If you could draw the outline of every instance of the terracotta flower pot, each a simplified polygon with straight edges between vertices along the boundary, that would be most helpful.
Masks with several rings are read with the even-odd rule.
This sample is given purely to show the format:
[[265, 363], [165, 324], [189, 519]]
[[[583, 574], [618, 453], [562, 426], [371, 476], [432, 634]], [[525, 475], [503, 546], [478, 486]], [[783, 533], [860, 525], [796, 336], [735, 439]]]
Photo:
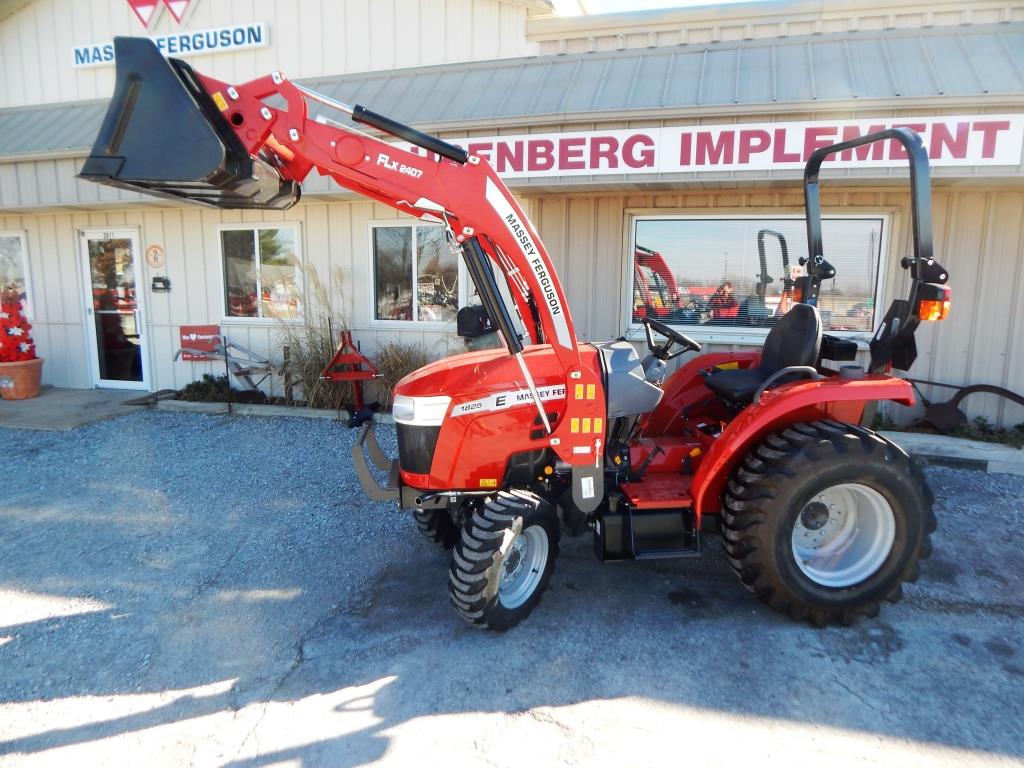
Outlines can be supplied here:
[[44, 359], [40, 357], [32, 360], [0, 363], [0, 398], [7, 400], [26, 399], [36, 397], [40, 392], [41, 373]]

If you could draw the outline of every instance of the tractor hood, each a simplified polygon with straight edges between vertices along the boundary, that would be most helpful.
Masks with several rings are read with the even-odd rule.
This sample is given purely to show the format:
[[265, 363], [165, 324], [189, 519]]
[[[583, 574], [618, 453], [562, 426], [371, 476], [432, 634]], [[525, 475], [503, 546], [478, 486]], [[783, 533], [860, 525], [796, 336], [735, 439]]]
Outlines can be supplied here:
[[[395, 388], [396, 421], [402, 420], [402, 405], [406, 398], [417, 399], [447, 397], [451, 401], [450, 415], [455, 416], [507, 407], [535, 407], [517, 362], [504, 348], [464, 353], [445, 358], [423, 367], [401, 379]], [[552, 388], [558, 389], [557, 398], [564, 399], [564, 380], [559, 363], [550, 344], [524, 347], [524, 357], [534, 378], [543, 400], [555, 399]], [[480, 399], [497, 399], [497, 402], [484, 402]], [[501, 400], [502, 394], [515, 396]], [[526, 392], [526, 397], [519, 397], [520, 392]]]
[[[393, 406], [402, 482], [417, 489], [469, 488], [474, 489], [498, 487], [510, 455], [536, 448], [545, 435], [532, 394], [515, 359], [504, 348], [460, 354], [423, 367], [401, 380], [395, 389]], [[566, 386], [557, 356], [550, 344], [526, 347], [523, 352], [550, 422], [556, 423], [566, 409]], [[472, 462], [464, 453], [473, 453]]]

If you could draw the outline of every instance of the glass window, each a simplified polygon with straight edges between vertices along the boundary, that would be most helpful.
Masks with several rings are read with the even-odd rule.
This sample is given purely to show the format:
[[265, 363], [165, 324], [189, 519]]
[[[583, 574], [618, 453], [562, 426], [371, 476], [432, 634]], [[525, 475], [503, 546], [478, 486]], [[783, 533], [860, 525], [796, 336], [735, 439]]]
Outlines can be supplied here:
[[454, 323], [459, 306], [458, 289], [458, 261], [446, 242], [444, 231], [441, 227], [416, 227], [417, 281], [417, 296], [418, 320], [426, 321]]
[[28, 283], [28, 269], [25, 237], [22, 233], [0, 232], [0, 293], [14, 291], [20, 296], [27, 316], [32, 317]]
[[412, 272], [412, 240], [414, 227], [409, 226], [375, 227], [373, 231], [375, 300], [375, 318], [383, 320], [412, 320], [413, 291]]
[[460, 303], [460, 264], [447, 243], [443, 227], [432, 225], [374, 225], [372, 231], [374, 283], [374, 318], [380, 320], [454, 324]]
[[[805, 223], [799, 218], [726, 218], [638, 217], [634, 221], [634, 248], [632, 260], [632, 323], [638, 323], [646, 314], [673, 325], [704, 326], [715, 330], [726, 329], [767, 330], [792, 304], [793, 279], [805, 273], [798, 260], [807, 253]], [[875, 310], [884, 221], [882, 217], [829, 217], [823, 220], [824, 256], [836, 269], [836, 277], [822, 283], [818, 306], [826, 330], [870, 333], [875, 326]]]
[[297, 252], [297, 233], [295, 227], [247, 227], [221, 230], [221, 244], [224, 274], [225, 312], [226, 317], [251, 318], [278, 318], [291, 319], [300, 317], [301, 287], [301, 270]]

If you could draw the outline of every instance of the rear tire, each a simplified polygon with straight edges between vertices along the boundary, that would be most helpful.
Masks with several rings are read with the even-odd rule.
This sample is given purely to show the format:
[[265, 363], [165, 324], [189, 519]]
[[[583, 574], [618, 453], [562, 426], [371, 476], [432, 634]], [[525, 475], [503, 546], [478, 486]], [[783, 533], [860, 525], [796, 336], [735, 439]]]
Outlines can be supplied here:
[[418, 529], [425, 538], [433, 543], [438, 544], [447, 550], [452, 549], [459, 537], [459, 530], [447, 510], [439, 509], [417, 509], [412, 512]]
[[519, 491], [513, 493], [501, 492], [489, 498], [469, 518], [453, 551], [449, 582], [449, 598], [459, 614], [473, 625], [503, 632], [516, 625], [531, 612], [538, 602], [550, 579], [558, 553], [559, 529], [554, 509], [546, 502], [532, 494]]
[[751, 452], [733, 474], [725, 495], [722, 516], [723, 545], [729, 562], [743, 584], [763, 602], [796, 620], [823, 626], [831, 622], [850, 625], [857, 615], [877, 616], [881, 600], [899, 601], [902, 583], [918, 579], [918, 563], [931, 553], [929, 534], [934, 531], [933, 496], [919, 467], [902, 449], [869, 430], [833, 421], [795, 424], [773, 434]]

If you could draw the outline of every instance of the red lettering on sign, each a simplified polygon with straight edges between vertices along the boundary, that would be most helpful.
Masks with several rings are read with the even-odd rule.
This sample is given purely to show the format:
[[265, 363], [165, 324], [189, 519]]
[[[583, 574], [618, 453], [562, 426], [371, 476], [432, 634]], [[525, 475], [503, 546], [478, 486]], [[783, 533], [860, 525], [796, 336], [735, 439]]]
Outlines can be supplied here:
[[974, 124], [973, 129], [975, 132], [979, 132], [983, 134], [982, 157], [987, 159], [994, 158], [997, 136], [1000, 131], [1009, 130], [1010, 125], [1008, 121], [979, 121]]
[[680, 165], [687, 166], [691, 164], [691, 151], [692, 137], [690, 133], [685, 132], [681, 135], [680, 148]]
[[622, 147], [624, 164], [632, 168], [653, 167], [655, 158], [653, 138], [645, 134], [639, 134], [630, 137], [624, 142]]
[[929, 157], [935, 159], [942, 157], [944, 152], [948, 149], [950, 158], [961, 159], [966, 157], [968, 149], [969, 133], [969, 122], [958, 122], [956, 126], [956, 137], [952, 135], [949, 126], [943, 123], [936, 123], [932, 125], [930, 134]]
[[584, 169], [586, 166], [583, 156], [583, 149], [586, 143], [586, 137], [575, 137], [573, 138], [563, 138], [559, 140], [559, 151], [558, 164], [559, 170], [571, 170]]
[[618, 140], [614, 137], [596, 137], [591, 139], [590, 150], [590, 165], [591, 169], [597, 169], [601, 168], [601, 160], [607, 161], [606, 167], [610, 169], [614, 169], [618, 168], [618, 159], [617, 155], [618, 147]]
[[505, 171], [520, 172], [523, 170], [523, 142], [517, 141], [511, 145], [503, 142], [499, 143], [497, 147], [496, 159], [497, 165], [496, 171], [500, 173]]
[[467, 147], [467, 151], [470, 155], [475, 154], [490, 162], [491, 160], [490, 154], [493, 149], [493, 144], [489, 142], [485, 143], [469, 143]]
[[[872, 144], [864, 145], [848, 150], [843, 150], [838, 157], [845, 162], [851, 160], [855, 154], [858, 160], [865, 161], [870, 156], [872, 160], [883, 160], [884, 142], [877, 142]], [[868, 134], [884, 130], [885, 125], [871, 125], [863, 135], [857, 126], [847, 126], [842, 129], [842, 141], [852, 140]]]
[[[902, 144], [896, 141], [889, 140], [889, 159], [894, 160], [906, 160], [908, 156], [906, 151]], [[927, 125], [922, 123], [915, 124], [895, 123], [892, 127], [906, 127], [911, 129], [922, 135], [927, 129]]]
[[[813, 152], [820, 148], [826, 147], [834, 143], [835, 137], [837, 131], [837, 127], [807, 127], [804, 132], [803, 161], [806, 162], [810, 157]], [[832, 159], [831, 154], [826, 160]]]
[[773, 153], [773, 161], [776, 163], [797, 163], [802, 161], [799, 153], [787, 153], [785, 150], [786, 132], [786, 128], [778, 128], [774, 130]]
[[549, 140], [537, 140], [529, 142], [527, 171], [544, 171], [551, 170], [554, 166], [554, 143]]
[[739, 136], [739, 150], [738, 159], [740, 164], [748, 164], [751, 155], [761, 153], [765, 151], [770, 147], [771, 141], [771, 136], [766, 130], [742, 130]]
[[713, 133], [705, 131], [698, 132], [696, 136], [696, 165], [711, 165], [732, 164], [735, 132], [730, 130], [720, 132], [717, 143], [713, 140]]

